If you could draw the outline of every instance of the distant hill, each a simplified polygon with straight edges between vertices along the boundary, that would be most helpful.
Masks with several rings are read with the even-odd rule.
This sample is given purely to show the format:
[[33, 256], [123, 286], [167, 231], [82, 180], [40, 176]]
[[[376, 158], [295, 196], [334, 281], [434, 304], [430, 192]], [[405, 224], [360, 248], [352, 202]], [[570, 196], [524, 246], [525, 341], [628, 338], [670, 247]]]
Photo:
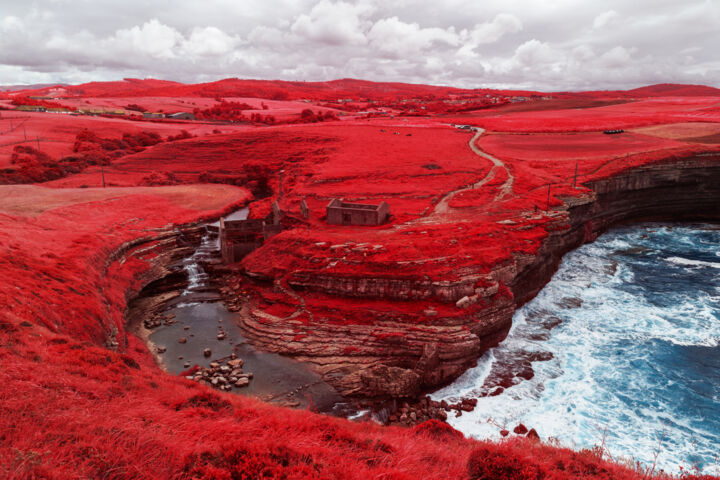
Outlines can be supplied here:
[[[77, 85], [41, 85], [10, 87], [15, 91], [23, 90], [26, 95], [45, 95], [58, 88], [62, 89], [63, 96], [92, 97], [250, 97], [283, 100], [293, 100], [308, 99], [318, 101], [336, 101], [340, 99], [361, 100], [365, 99], [384, 100], [396, 100], [400, 98], [445, 98], [455, 96], [475, 96], [485, 94], [516, 96], [549, 95], [543, 92], [531, 91], [484, 89], [465, 89], [443, 86], [390, 82], [376, 82], [354, 79], [342, 79], [324, 82], [311, 82], [271, 80], [258, 80], [231, 78], [206, 83], [190, 84], [154, 79], [138, 79], [126, 78], [121, 81], [93, 82]], [[699, 85], [659, 84], [623, 91], [561, 92], [550, 93], [557, 98], [584, 98], [588, 96], [612, 98], [625, 97], [692, 96], [720, 96], [720, 89]]]
[[42, 89], [59, 86], [65, 86], [65, 84], [20, 84], [16, 85], [0, 85], [0, 91], [14, 91], [33, 90], [37, 90]]
[[658, 84], [639, 88], [626, 91], [625, 93], [641, 97], [668, 96], [720, 96], [720, 89], [712, 87], [701, 85], [667, 84]]

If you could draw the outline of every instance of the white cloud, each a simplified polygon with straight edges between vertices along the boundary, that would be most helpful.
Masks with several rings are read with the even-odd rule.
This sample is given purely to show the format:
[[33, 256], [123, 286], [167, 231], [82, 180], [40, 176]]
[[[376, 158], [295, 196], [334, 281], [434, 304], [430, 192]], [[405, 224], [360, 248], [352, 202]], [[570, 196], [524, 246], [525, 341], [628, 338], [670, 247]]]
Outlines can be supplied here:
[[371, 42], [372, 46], [382, 52], [391, 53], [399, 57], [421, 52], [434, 46], [441, 47], [458, 46], [461, 40], [452, 27], [446, 30], [439, 28], [422, 28], [416, 23], [404, 23], [396, 17], [390, 17], [376, 22], [368, 34], [368, 38]]
[[27, 82], [67, 82], [149, 76], [189, 82], [208, 81], [232, 76], [297, 80], [323, 80], [354, 76], [371, 80], [437, 83], [477, 87], [510, 87], [552, 90], [617, 88], [669, 81], [720, 85], [719, 64], [716, 53], [720, 40], [720, 9], [715, 0], [636, 0], [630, 3], [619, 0], [606, 0], [601, 10], [592, 2], [509, 0], [461, 1], [399, 0], [392, 2], [366, 0], [175, 0], [171, 10], [159, 3], [140, 0], [98, 0], [79, 2], [64, 0], [34, 0], [30, 2], [4, 2], [0, 16], [0, 85]]
[[472, 43], [476, 45], [494, 43], [507, 34], [516, 33], [522, 30], [523, 26], [519, 18], [511, 14], [503, 13], [496, 16], [493, 21], [476, 25], [470, 35]]
[[322, 0], [312, 8], [309, 14], [301, 14], [292, 25], [291, 31], [299, 36], [313, 41], [335, 45], [349, 44], [354, 45], [367, 43], [362, 26], [363, 22], [362, 18], [372, 11], [372, 7], [366, 4], [352, 4], [340, 1], [334, 3], [328, 0]]
[[599, 15], [594, 19], [593, 24], [593, 29], [599, 29], [604, 27], [616, 19], [619, 18], [619, 14], [613, 10], [609, 10]]
[[118, 30], [115, 34], [114, 38], [110, 39], [109, 43], [121, 47], [128, 46], [135, 52], [147, 54], [152, 57], [161, 58], [172, 58], [176, 56], [174, 48], [182, 42], [182, 36], [178, 31], [171, 27], [160, 23], [157, 19], [153, 19], [140, 26], [135, 26], [131, 28]]
[[600, 60], [599, 58], [601, 64], [606, 67], [614, 67], [621, 68], [630, 64], [632, 60], [630, 52], [622, 46], [618, 46], [601, 55]]
[[194, 28], [189, 38], [183, 42], [183, 49], [193, 56], [218, 56], [227, 54], [233, 51], [234, 47], [240, 43], [240, 39], [229, 35], [215, 27], [210, 26], [202, 28]]

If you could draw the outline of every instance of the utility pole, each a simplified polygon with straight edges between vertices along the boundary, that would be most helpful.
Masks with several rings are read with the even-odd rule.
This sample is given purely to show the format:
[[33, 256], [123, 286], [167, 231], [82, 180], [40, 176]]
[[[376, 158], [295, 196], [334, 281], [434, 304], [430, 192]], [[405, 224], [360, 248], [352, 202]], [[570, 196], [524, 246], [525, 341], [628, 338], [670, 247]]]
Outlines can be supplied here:
[[550, 211], [549, 210], [550, 194], [551, 189], [551, 185], [549, 183], [548, 185], [547, 202], [546, 208], [546, 212]]
[[578, 169], [578, 162], [576, 162], [574, 177], [573, 184], [573, 188], [576, 188], [577, 177]]
[[104, 168], [104, 166], [101, 159], [101, 168], [102, 184], [102, 188], [105, 188]]
[[36, 136], [37, 145], [37, 149], [38, 153], [40, 151], [40, 147], [39, 136]]
[[26, 129], [27, 128], [23, 127], [24, 138], [25, 142], [27, 140]]

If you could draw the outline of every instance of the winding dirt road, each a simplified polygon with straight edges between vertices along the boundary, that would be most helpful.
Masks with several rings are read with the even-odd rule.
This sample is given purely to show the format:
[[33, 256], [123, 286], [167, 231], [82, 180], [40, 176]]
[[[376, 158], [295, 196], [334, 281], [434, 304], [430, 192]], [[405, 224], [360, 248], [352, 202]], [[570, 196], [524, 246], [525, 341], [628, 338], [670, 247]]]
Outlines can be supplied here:
[[452, 199], [459, 193], [480, 188], [495, 178], [498, 169], [504, 169], [507, 174], [507, 179], [504, 184], [500, 186], [498, 194], [494, 197], [493, 202], [494, 203], [502, 199], [512, 193], [512, 188], [514, 181], [514, 177], [504, 163], [499, 159], [483, 151], [477, 147], [476, 142], [485, 131], [485, 130], [479, 127], [475, 127], [475, 134], [468, 143], [471, 150], [477, 155], [491, 161], [493, 166], [484, 178], [477, 182], [467, 187], [450, 192], [443, 197], [436, 205], [431, 214], [427, 218], [435, 215], [450, 213], [453, 209], [449, 204]]

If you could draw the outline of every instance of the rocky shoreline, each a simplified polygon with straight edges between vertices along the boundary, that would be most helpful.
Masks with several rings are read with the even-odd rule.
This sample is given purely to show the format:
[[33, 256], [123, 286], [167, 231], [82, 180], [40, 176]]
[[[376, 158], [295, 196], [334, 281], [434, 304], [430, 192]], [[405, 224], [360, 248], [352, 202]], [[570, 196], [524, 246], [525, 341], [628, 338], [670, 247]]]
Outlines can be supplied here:
[[[442, 420], [471, 408], [473, 399], [462, 399], [455, 405], [437, 405], [422, 395], [426, 391], [448, 383], [472, 365], [482, 353], [503, 339], [510, 326], [514, 310], [532, 298], [550, 279], [565, 253], [593, 239], [609, 227], [618, 223], [647, 220], [717, 220], [720, 216], [720, 167], [714, 158], [694, 157], [633, 169], [609, 178], [586, 183], [591, 193], [564, 199], [564, 205], [548, 213], [552, 218], [552, 231], [535, 255], [517, 254], [482, 278], [471, 281], [482, 286], [467, 289], [468, 282], [444, 286], [442, 290], [448, 301], [469, 312], [465, 315], [444, 315], [441, 305], [424, 310], [425, 320], [422, 324], [401, 318], [381, 318], [370, 325], [331, 325], [294, 317], [291, 322], [279, 322], [253, 303], [257, 289], [312, 289], [310, 284], [300, 285], [295, 283], [268, 285], [248, 272], [249, 278], [218, 266], [213, 273], [220, 279], [220, 292], [228, 310], [240, 313], [240, 326], [247, 339], [259, 348], [289, 356], [310, 365], [343, 396], [358, 399], [361, 406], [387, 407], [389, 399], [406, 401], [387, 415], [386, 423], [409, 425], [429, 419]], [[200, 227], [196, 225], [167, 231], [153, 240], [128, 247], [122, 255], [145, 257], [152, 267], [141, 276], [142, 286], [158, 282], [172, 274], [169, 266], [188, 254], [199, 241]], [[168, 320], [158, 315], [159, 302], [144, 307], [150, 316], [148, 327]], [[218, 377], [219, 369], [192, 373], [201, 382]], [[501, 285], [508, 286], [511, 295], [502, 295]]]
[[[564, 254], [586, 242], [591, 241], [608, 228], [619, 223], [649, 220], [717, 220], [720, 216], [720, 164], [713, 158], [697, 156], [628, 170], [608, 178], [585, 183], [590, 192], [564, 199], [564, 204], [547, 213], [549, 234], [536, 254], [517, 253], [483, 277], [475, 277], [444, 285], [424, 282], [430, 290], [440, 291], [445, 299], [468, 313], [444, 315], [441, 302], [435, 310], [425, 309], [421, 323], [411, 316], [382, 316], [367, 308], [368, 324], [339, 324], [308, 320], [300, 304], [294, 314], [285, 317], [269, 313], [261, 305], [272, 305], [273, 301], [261, 298], [267, 292], [285, 293], [290, 290], [304, 294], [315, 292], [342, 300], [352, 301], [375, 287], [373, 278], [347, 278], [332, 286], [328, 278], [313, 279], [313, 273], [308, 271], [270, 285], [251, 271], [244, 272], [248, 277], [235, 273], [226, 277], [223, 293], [228, 308], [242, 311], [241, 326], [247, 338], [262, 348], [311, 363], [344, 396], [378, 399], [416, 398], [424, 392], [449, 383], [472, 365], [482, 353], [503, 339], [510, 326], [514, 310], [534, 297], [551, 278]], [[423, 296], [422, 286], [397, 279], [394, 287]]]

